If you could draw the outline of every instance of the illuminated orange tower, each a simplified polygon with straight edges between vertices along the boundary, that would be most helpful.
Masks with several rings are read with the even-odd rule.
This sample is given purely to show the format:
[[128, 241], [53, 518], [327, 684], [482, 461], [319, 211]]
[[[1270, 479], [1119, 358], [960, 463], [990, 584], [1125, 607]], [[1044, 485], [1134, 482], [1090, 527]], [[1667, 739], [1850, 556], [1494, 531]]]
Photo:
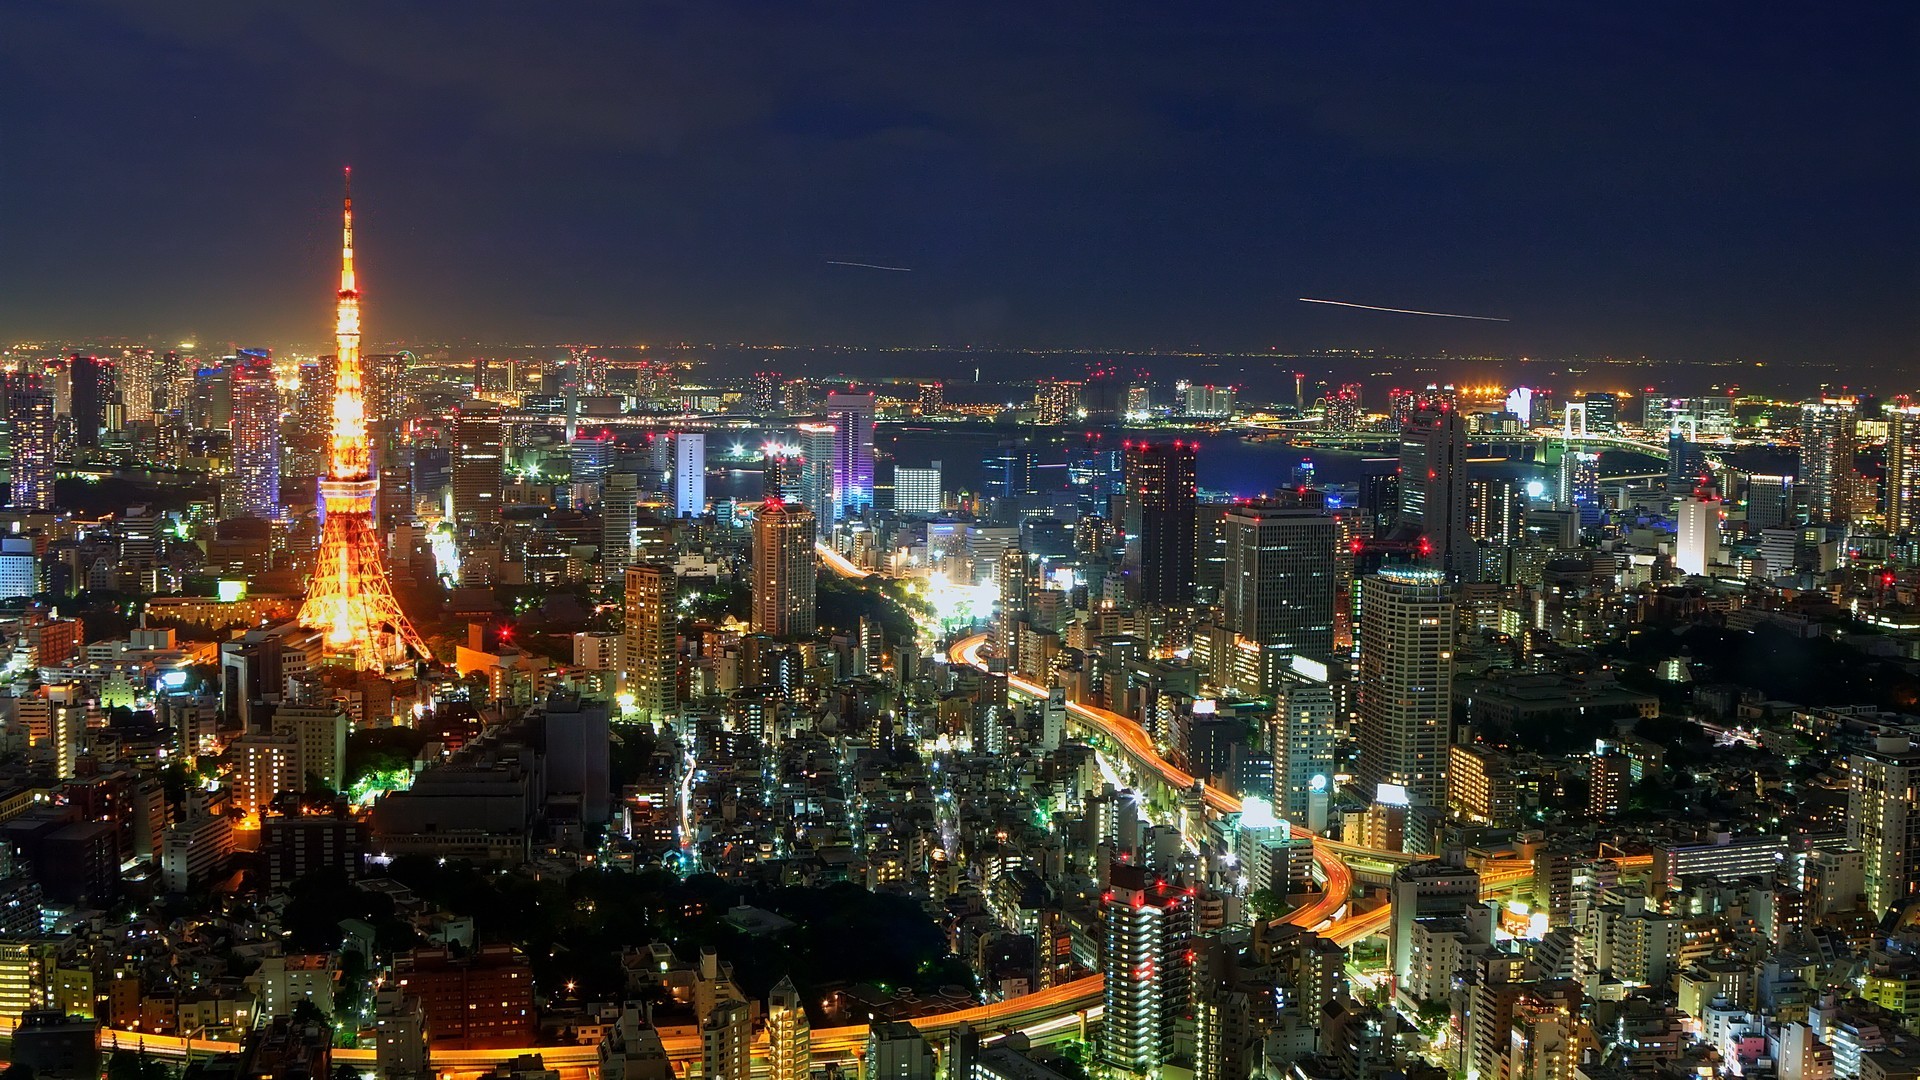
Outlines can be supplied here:
[[432, 656], [395, 601], [374, 523], [373, 506], [378, 483], [371, 473], [367, 415], [360, 352], [359, 294], [355, 277], [349, 169], [344, 209], [342, 265], [336, 312], [336, 384], [333, 402], [329, 473], [320, 484], [324, 523], [318, 556], [299, 619], [302, 626], [325, 631], [327, 653], [363, 669], [382, 669], [405, 660], [410, 651], [426, 660]]

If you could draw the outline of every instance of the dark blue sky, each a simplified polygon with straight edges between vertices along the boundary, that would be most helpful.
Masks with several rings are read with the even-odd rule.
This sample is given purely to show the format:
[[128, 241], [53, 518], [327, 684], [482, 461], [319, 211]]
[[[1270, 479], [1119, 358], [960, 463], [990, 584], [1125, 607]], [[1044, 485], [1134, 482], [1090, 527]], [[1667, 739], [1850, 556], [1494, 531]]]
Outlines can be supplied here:
[[[8, 0], [1, 12], [0, 337], [199, 334], [208, 340], [315, 341], [326, 335], [338, 165], [355, 165], [369, 330], [373, 339], [626, 342], [686, 340], [1403, 349], [1823, 360], [1888, 373], [1920, 359], [1920, 12], [1914, 4], [1436, 3], [1116, 3], [448, 2]], [[1511, 317], [1511, 324], [1480, 323], [1314, 308], [1296, 296]], [[908, 266], [910, 274], [829, 265], [829, 258]]]

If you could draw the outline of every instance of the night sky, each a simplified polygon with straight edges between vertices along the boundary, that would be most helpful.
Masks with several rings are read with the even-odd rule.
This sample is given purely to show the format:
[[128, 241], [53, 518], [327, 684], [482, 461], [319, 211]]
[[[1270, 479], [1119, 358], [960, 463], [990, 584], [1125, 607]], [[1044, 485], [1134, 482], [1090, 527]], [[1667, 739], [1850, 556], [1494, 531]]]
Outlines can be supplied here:
[[[1920, 357], [1920, 4], [1758, 4], [934, 3], [350, 2], [7, 0], [1, 13], [0, 338], [195, 335], [206, 341], [319, 342], [329, 333], [339, 166], [353, 164], [370, 340], [691, 341], [1299, 349], [1329, 347], [1829, 361], [1892, 374]], [[1495, 324], [1313, 307], [1298, 296], [1512, 318]], [[832, 259], [912, 268], [910, 273], [831, 265]]]

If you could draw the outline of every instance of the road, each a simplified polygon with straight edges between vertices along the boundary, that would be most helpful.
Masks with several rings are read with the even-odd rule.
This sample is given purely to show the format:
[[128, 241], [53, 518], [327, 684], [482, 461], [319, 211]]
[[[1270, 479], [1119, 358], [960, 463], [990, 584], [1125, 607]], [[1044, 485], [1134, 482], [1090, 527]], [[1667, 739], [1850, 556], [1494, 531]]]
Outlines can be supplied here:
[[861, 568], [823, 542], [816, 542], [816, 550], [823, 564], [839, 576], [850, 579], [861, 579], [873, 576], [873, 572]]
[[[1076, 718], [1119, 745], [1139, 768], [1154, 771], [1174, 790], [1189, 791], [1197, 778], [1160, 757], [1149, 735], [1134, 720], [1108, 710], [1070, 701], [1067, 706], [1070, 717]], [[1348, 904], [1354, 878], [1342, 855], [1342, 849], [1390, 858], [1404, 856], [1396, 852], [1380, 852], [1336, 843], [1296, 826], [1294, 832], [1313, 838], [1315, 860], [1326, 882], [1320, 898], [1290, 913], [1283, 921], [1298, 926], [1314, 928], [1330, 923]], [[954, 661], [985, 670], [986, 666], [979, 655], [986, 642], [986, 635], [980, 634], [953, 643], [949, 652]], [[1227, 792], [1203, 783], [1203, 797], [1208, 807], [1220, 814], [1238, 813], [1241, 807], [1240, 799]], [[1008, 676], [1009, 688], [1043, 700], [1047, 689], [1017, 676]]]

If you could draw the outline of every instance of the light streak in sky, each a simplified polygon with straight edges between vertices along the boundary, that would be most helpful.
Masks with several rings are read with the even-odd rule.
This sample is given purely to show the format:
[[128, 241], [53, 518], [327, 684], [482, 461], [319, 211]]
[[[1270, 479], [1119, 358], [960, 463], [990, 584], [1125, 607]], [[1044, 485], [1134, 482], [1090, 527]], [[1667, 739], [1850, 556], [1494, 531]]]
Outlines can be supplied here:
[[1301, 297], [1296, 299], [1303, 302], [1383, 312], [1480, 321], [1511, 322], [1509, 318], [1438, 312], [1370, 305], [1333, 300]]
[[893, 272], [911, 272], [912, 268], [882, 265], [864, 262], [829, 259], [825, 260], [827, 264], [841, 266], [865, 268]]

